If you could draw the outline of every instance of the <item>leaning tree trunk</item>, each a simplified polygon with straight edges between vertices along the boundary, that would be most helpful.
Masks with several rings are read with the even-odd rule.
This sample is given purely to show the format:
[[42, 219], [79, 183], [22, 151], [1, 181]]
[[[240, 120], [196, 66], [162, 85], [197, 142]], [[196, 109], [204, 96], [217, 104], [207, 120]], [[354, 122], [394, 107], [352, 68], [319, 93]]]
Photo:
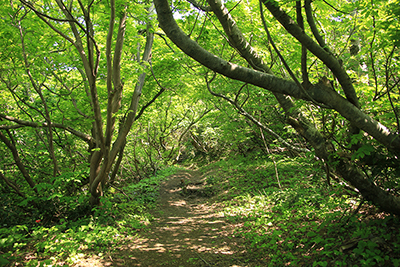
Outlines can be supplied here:
[[[154, 0], [160, 25], [168, 37], [185, 53], [206, 67], [227, 77], [249, 83], [267, 89], [273, 93], [285, 111], [289, 124], [300, 134], [304, 137], [315, 150], [316, 155], [327, 162], [332, 152], [328, 151], [326, 140], [322, 135], [294, 105], [292, 101], [287, 95], [325, 105], [336, 110], [344, 117], [349, 120], [353, 127], [362, 129], [395, 153], [400, 155], [400, 139], [396, 133], [390, 132], [387, 128], [364, 113], [360, 109], [355, 91], [349, 77], [339, 64], [338, 60], [308, 37], [300, 27], [281, 10], [276, 4], [269, 1], [263, 2], [274, 16], [279, 16], [280, 21], [295, 38], [316, 56], [337, 76], [340, 83], [345, 92], [347, 99], [343, 97], [323, 84], [310, 85], [306, 91], [299, 83], [288, 81], [275, 76], [271, 72], [244, 37], [228, 11], [219, 0], [207, 0], [211, 8], [223, 27], [231, 45], [235, 47], [240, 53], [255, 70], [249, 69], [226, 61], [212, 54], [201, 47], [182, 31], [176, 23], [168, 4], [167, 0]], [[339, 164], [333, 166], [339, 175], [358, 189], [363, 196], [385, 211], [400, 215], [400, 198], [389, 194], [367, 179], [355, 165], [343, 159], [339, 159]]]

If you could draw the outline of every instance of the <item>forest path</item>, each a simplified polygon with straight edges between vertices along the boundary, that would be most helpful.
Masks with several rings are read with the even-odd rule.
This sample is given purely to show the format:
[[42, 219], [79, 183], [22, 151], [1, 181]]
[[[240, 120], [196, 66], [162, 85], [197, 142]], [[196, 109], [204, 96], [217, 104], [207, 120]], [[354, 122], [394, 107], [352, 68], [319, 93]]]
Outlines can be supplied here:
[[[159, 206], [152, 211], [155, 220], [128, 243], [123, 246], [111, 262], [111, 266], [169, 266], [174, 267], [185, 266], [224, 266], [251, 266], [245, 263], [246, 253], [240, 244], [241, 239], [233, 237], [234, 225], [228, 222], [221, 214], [217, 205], [208, 203], [203, 190], [206, 180], [206, 176], [197, 171], [189, 170], [181, 170], [164, 181], [160, 187]], [[186, 193], [182, 193], [182, 179], [188, 184]]]

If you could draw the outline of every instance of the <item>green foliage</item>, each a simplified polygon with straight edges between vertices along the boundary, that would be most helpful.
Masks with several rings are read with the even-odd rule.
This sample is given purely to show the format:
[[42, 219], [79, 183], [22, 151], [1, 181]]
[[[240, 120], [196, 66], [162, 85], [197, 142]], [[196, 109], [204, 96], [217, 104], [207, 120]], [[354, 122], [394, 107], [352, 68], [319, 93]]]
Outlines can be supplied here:
[[[247, 249], [252, 256], [266, 263], [266, 266], [302, 265], [308, 266], [370, 266], [383, 264], [396, 266], [400, 249], [397, 244], [400, 237], [400, 233], [395, 226], [399, 222], [397, 218], [383, 214], [382, 219], [377, 218], [368, 220], [364, 219], [362, 214], [354, 215], [350, 212], [360, 201], [356, 195], [343, 196], [342, 187], [335, 183], [331, 188], [325, 185], [323, 170], [319, 169], [317, 164], [303, 158], [289, 159], [283, 160], [277, 163], [278, 171], [283, 187], [279, 188], [276, 183], [272, 163], [264, 157], [252, 155], [251, 161], [246, 158], [230, 158], [205, 167], [203, 171], [218, 168], [219, 172], [209, 178], [217, 185], [223, 184], [228, 194], [218, 196], [224, 203], [224, 216], [237, 225], [234, 235], [245, 239]], [[298, 172], [296, 166], [301, 164], [302, 172]]]
[[[137, 184], [125, 186], [101, 199], [102, 205], [93, 209], [90, 214], [80, 214], [80, 218], [72, 217], [65, 217], [51, 224], [37, 219], [34, 225], [26, 224], [0, 228], [0, 251], [5, 252], [0, 260], [6, 262], [22, 260], [18, 255], [28, 250], [34, 250], [36, 258], [26, 262], [26, 266], [44, 266], [62, 261], [71, 264], [78, 262], [89, 253], [94, 253], [104, 255], [116, 249], [125, 239], [136, 235], [137, 230], [143, 228], [152, 219], [146, 211], [153, 207], [158, 195], [158, 185], [162, 180], [176, 172], [177, 168], [172, 167], [161, 170], [157, 176], [142, 180]], [[76, 206], [70, 209], [78, 211]]]
[[390, 38], [394, 43], [395, 45], [399, 46], [400, 44], [400, 32], [399, 27], [400, 21], [399, 23], [400, 13], [400, 2], [398, 1], [388, 1], [386, 4], [386, 13], [387, 17], [382, 21], [382, 28], [388, 32]]
[[[149, 178], [146, 178], [136, 183], [129, 184], [122, 188], [122, 192], [124, 192], [124, 194], [119, 193], [111, 188], [110, 189], [110, 193], [112, 193], [112, 198], [114, 202], [122, 202], [121, 205], [124, 206], [124, 202], [128, 201], [130, 208], [135, 207], [140, 212], [154, 205], [157, 199], [158, 195], [158, 190], [160, 182], [167, 177], [171, 175], [176, 172], [177, 168], [173, 166], [159, 171], [156, 176], [153, 176]], [[127, 212], [127, 214], [135, 214], [134, 210], [130, 211], [132, 212]], [[121, 211], [121, 215], [125, 213]], [[110, 207], [110, 210], [114, 209]], [[108, 204], [111, 205], [111, 203]]]
[[15, 225], [15, 226], [8, 228], [1, 228], [0, 231], [1, 240], [0, 241], [0, 248], [4, 248], [11, 247], [18, 248], [22, 246], [22, 247], [26, 245], [27, 238], [26, 236], [28, 232], [28, 227], [25, 225]]
[[[38, 122], [40, 127], [26, 127], [1, 118], [1, 132], [15, 146], [23, 165], [36, 185], [32, 188], [17, 165], [15, 155], [4, 143], [0, 141], [0, 170], [15, 188], [0, 178], [0, 248], [4, 254], [0, 255], [0, 265], [14, 260], [12, 256], [32, 248], [39, 258], [30, 262], [26, 266], [41, 266], [53, 264], [48, 258], [63, 259], [72, 264], [91, 251], [102, 253], [115, 247], [152, 218], [145, 211], [155, 205], [160, 181], [176, 170], [164, 167], [177, 163], [204, 165], [227, 158], [204, 168], [220, 168], [219, 172], [207, 178], [206, 194], [208, 198], [219, 192], [226, 205], [225, 216], [244, 224], [235, 234], [246, 239], [248, 246], [258, 257], [268, 259], [271, 265], [279, 266], [287, 264], [317, 266], [345, 265], [349, 262], [363, 266], [400, 264], [397, 258], [388, 258], [388, 250], [399, 254], [399, 235], [397, 230], [389, 234], [387, 229], [399, 221], [390, 217], [368, 223], [360, 216], [351, 216], [348, 211], [361, 201], [355, 196], [342, 197], [341, 186], [326, 187], [325, 174], [311, 152], [305, 155], [283, 149], [281, 144], [242, 116], [229, 104], [211, 96], [206, 89], [205, 76], [212, 74], [187, 57], [162, 34], [156, 34], [151, 63], [139, 107], [145, 106], [157, 93], [160, 85], [168, 89], [143, 114], [134, 124], [128, 137], [123, 160], [112, 186], [105, 186], [105, 193], [101, 200], [102, 206], [92, 209], [85, 184], [89, 178], [88, 159], [92, 152], [101, 151], [70, 133], [72, 129], [91, 136], [93, 121], [90, 93], [79, 56], [70, 43], [51, 30], [32, 12], [28, 12], [17, 2], [1, 1], [0, 14], [4, 22], [0, 30], [1, 45], [0, 110], [6, 115], [30, 122]], [[398, 54], [400, 1], [339, 1], [332, 8], [324, 1], [312, 1], [314, 16], [332, 55], [338, 58], [351, 78], [358, 94], [362, 111], [388, 127], [393, 132], [398, 132], [399, 109], [398, 76], [400, 65]], [[335, 111], [312, 105], [303, 100], [297, 100], [290, 111], [302, 111], [332, 146], [332, 162], [344, 152], [349, 160], [360, 168], [367, 177], [386, 191], [393, 192], [400, 190], [400, 170], [397, 157], [365, 133], [350, 135], [348, 131], [349, 122]], [[286, 123], [287, 117], [271, 93], [257, 87], [217, 75], [209, 85], [212, 89], [233, 99], [250, 114], [291, 144], [307, 147], [302, 136]], [[143, 70], [138, 53], [143, 44], [149, 3], [132, 3], [127, 6], [129, 15], [121, 65], [124, 85], [122, 108], [112, 116], [121, 122], [126, 115], [138, 76]], [[211, 13], [204, 15], [185, 1], [176, 1], [172, 4], [179, 15], [178, 23], [191, 38], [214, 54], [239, 65], [249, 66], [221, 33], [217, 20]], [[287, 78], [287, 74], [269, 43], [259, 17], [258, 1], [225, 1], [245, 37], [277, 76]], [[301, 79], [301, 45], [293, 38], [269, 14], [265, 14], [272, 37], [293, 72]], [[109, 22], [109, 5], [104, 0], [91, 7], [96, 41], [100, 48], [100, 59], [106, 58], [104, 50]], [[310, 81], [316, 84], [323, 75], [331, 80], [335, 91], [344, 95], [334, 76], [323, 63], [309, 52], [307, 62]], [[103, 124], [107, 108], [106, 62], [101, 60], [96, 78]], [[51, 17], [60, 17], [61, 13], [51, 1], [43, 1], [34, 5]], [[295, 19], [294, 1], [279, 1], [283, 8]], [[62, 124], [64, 128], [44, 128], [47, 108], [52, 123]], [[66, 23], [60, 21], [54, 24], [69, 38], [73, 37]], [[82, 18], [77, 2], [71, 2], [72, 12], [76, 18]], [[358, 54], [351, 54], [351, 39], [359, 41]], [[116, 16], [120, 17], [126, 1], [117, 1]], [[50, 151], [51, 144], [59, 169], [56, 173]], [[154, 22], [152, 32], [161, 33]], [[305, 32], [311, 36], [311, 30], [306, 26]]]

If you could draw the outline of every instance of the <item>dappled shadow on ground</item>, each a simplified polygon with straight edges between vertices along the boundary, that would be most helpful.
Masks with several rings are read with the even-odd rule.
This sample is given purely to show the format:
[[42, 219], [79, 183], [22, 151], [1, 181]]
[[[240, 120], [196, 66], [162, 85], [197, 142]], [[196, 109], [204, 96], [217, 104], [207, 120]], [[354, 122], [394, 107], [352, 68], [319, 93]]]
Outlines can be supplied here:
[[[246, 261], [246, 252], [241, 245], [241, 239], [234, 237], [233, 232], [235, 225], [228, 223], [220, 213], [218, 207], [208, 203], [206, 198], [200, 198], [195, 192], [200, 189], [205, 182], [205, 178], [195, 171], [180, 171], [162, 184], [160, 191], [160, 205], [152, 212], [155, 219], [148, 228], [139, 232], [138, 236], [131, 238], [115, 252], [102, 260], [102, 266], [225, 266], [253, 266]], [[182, 181], [187, 184], [187, 189], [194, 194], [183, 194]]]

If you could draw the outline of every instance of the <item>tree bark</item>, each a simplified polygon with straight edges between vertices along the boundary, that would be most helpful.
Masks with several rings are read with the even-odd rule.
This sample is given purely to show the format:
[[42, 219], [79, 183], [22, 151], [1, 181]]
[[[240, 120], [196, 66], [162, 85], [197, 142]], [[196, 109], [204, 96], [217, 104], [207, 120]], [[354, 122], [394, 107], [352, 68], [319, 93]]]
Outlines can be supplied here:
[[[94, 206], [99, 204], [99, 198], [102, 194], [102, 184], [104, 185], [107, 181], [109, 173], [118, 153], [124, 145], [126, 141], [126, 138], [134, 122], [138, 108], [140, 98], [144, 84], [146, 75], [146, 71], [139, 75], [131, 101], [130, 107], [129, 107], [124, 119], [124, 123], [120, 130], [116, 139], [112, 145], [112, 147], [106, 146], [106, 153], [99, 169], [94, 179], [90, 183], [89, 189], [91, 193], [91, 202]], [[151, 25], [148, 24], [147, 31], [146, 43], [142, 59], [142, 64], [145, 69], [145, 63], [149, 62], [151, 57], [151, 51], [154, 37], [154, 33], [150, 32]], [[114, 59], [114, 63], [118, 64], [117, 71], [114, 67], [112, 75], [120, 71], [119, 60]], [[122, 49], [122, 43], [118, 46], [118, 42], [124, 41], [122, 40], [117, 41], [116, 49]], [[121, 52], [114, 52], [114, 56], [121, 56]], [[118, 111], [114, 109], [117, 106], [114, 106], [107, 112]], [[107, 127], [114, 127], [111, 120]], [[123, 84], [121, 82], [117, 82], [117, 87]], [[114, 89], [114, 91], [122, 90], [122, 85], [121, 88]], [[117, 104], [119, 109], [121, 103]], [[120, 77], [118, 76], [114, 80]]]
[[[121, 108], [123, 85], [121, 77], [121, 63], [127, 19], [127, 6], [121, 6], [113, 0], [110, 1], [110, 18], [105, 51], [106, 56], [107, 78], [106, 82], [108, 97], [105, 128], [104, 126], [97, 86], [100, 61], [100, 46], [96, 42], [91, 14], [92, 2], [85, 6], [82, 2], [78, 1], [78, 6], [73, 7], [73, 1], [67, 4], [60, 0], [55, 0], [60, 10], [60, 18], [54, 18], [45, 14], [46, 11], [39, 10], [38, 6], [24, 0], [19, 1], [29, 8], [56, 33], [74, 46], [78, 53], [83, 67], [83, 72], [78, 68], [84, 79], [86, 92], [90, 100], [93, 121], [91, 135], [84, 134], [63, 125], [54, 123], [46, 116], [46, 123], [26, 122], [0, 113], [0, 116], [24, 126], [39, 127], [46, 127], [50, 129], [54, 127], [62, 128], [78, 136], [88, 143], [90, 155], [89, 161], [90, 165], [89, 190], [91, 197], [91, 204], [99, 205], [99, 198], [102, 194], [102, 186], [106, 183], [111, 169], [119, 152], [123, 151], [127, 136], [135, 119], [146, 75], [145, 71], [140, 74], [128, 109], [116, 139], [112, 142], [115, 131], [116, 114]], [[148, 24], [146, 42], [142, 59], [138, 58], [144, 69], [150, 60], [153, 41], [153, 35], [150, 23], [146, 22]], [[65, 34], [65, 29], [60, 29], [60, 23], [69, 24], [70, 32]], [[114, 29], [117, 24], [118, 28], [116, 37]], [[149, 9], [149, 16], [153, 11]], [[75, 16], [75, 12], [81, 13]]]

